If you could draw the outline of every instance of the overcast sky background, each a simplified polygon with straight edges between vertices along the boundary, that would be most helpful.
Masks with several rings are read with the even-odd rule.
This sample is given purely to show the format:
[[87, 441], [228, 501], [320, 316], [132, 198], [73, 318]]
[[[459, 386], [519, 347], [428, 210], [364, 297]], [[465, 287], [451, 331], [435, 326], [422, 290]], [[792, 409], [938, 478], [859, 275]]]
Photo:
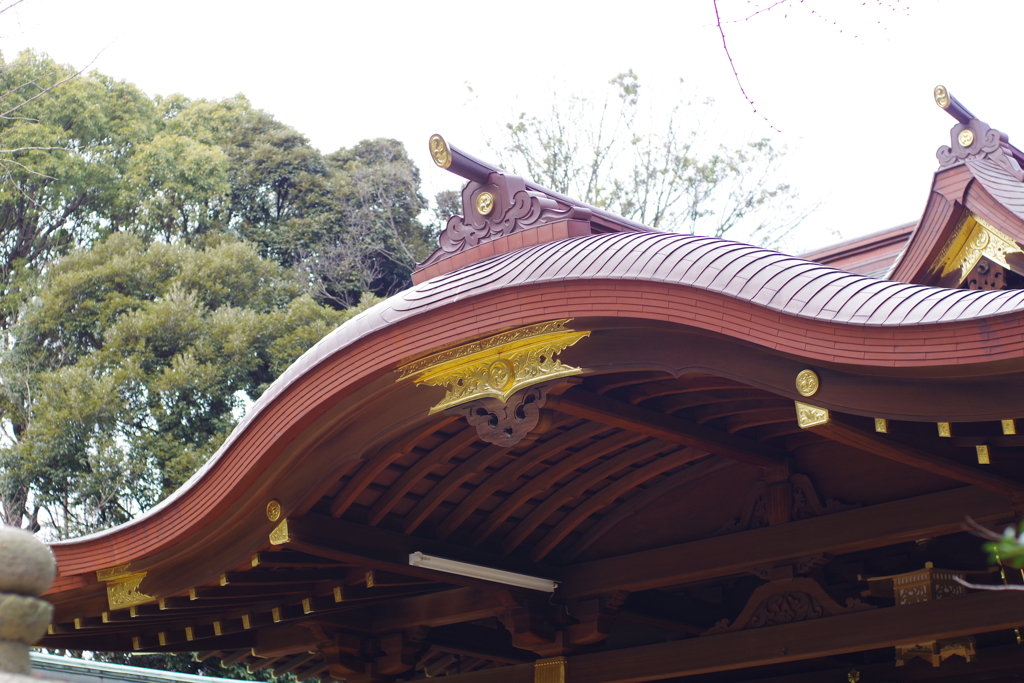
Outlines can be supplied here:
[[[1023, 94], [1012, 78], [1019, 51], [1012, 36], [1024, 23], [1023, 2], [912, 0], [792, 0], [741, 23], [725, 24], [731, 53], [745, 88], [777, 133], [742, 98], [722, 47], [712, 0], [601, 2], [337, 2], [26, 0], [0, 16], [0, 48], [8, 57], [29, 46], [80, 68], [91, 62], [103, 73], [133, 82], [149, 94], [183, 93], [189, 97], [222, 98], [239, 92], [304, 134], [324, 153], [373, 137], [393, 137], [403, 141], [422, 170], [426, 194], [458, 185], [458, 179], [433, 167], [425, 143], [433, 132], [486, 159], [486, 143], [516, 111], [544, 112], [556, 92], [604, 97], [610, 77], [632, 68], [656, 106], [669, 108], [679, 77], [701, 95], [715, 98], [714, 118], [700, 122], [712, 140], [732, 143], [767, 136], [790, 150], [779, 180], [793, 183], [807, 204], [822, 203], [789, 241], [792, 253], [887, 228], [920, 217], [936, 165], [935, 149], [948, 142], [953, 119], [935, 106], [931, 89], [941, 82], [981, 119], [1010, 135], [1011, 142], [1024, 142], [1024, 121], [1017, 121]], [[740, 19], [772, 4], [773, 0], [718, 0], [723, 20]]]

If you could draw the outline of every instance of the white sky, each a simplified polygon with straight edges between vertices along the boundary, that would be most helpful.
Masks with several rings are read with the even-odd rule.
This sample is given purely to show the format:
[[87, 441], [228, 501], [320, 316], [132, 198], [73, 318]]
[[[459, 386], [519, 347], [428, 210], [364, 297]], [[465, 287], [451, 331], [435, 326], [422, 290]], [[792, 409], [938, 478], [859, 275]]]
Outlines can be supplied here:
[[[587, 2], [340, 2], [45, 0], [26, 0], [0, 17], [0, 48], [9, 56], [28, 46], [81, 68], [101, 52], [93, 66], [106, 74], [131, 81], [150, 94], [183, 93], [191, 97], [221, 98], [239, 92], [304, 134], [325, 153], [369, 137], [390, 136], [404, 142], [423, 171], [425, 194], [457, 185], [455, 178], [434, 168], [425, 149], [428, 136], [436, 131], [465, 150], [487, 159], [486, 137], [494, 137], [515, 110], [545, 111], [558, 84], [579, 94], [601, 92], [611, 76], [631, 68], [640, 76], [646, 94], [669, 93], [680, 76], [716, 102], [716, 121], [701, 123], [728, 143], [768, 135], [790, 150], [783, 175], [809, 203], [823, 202], [788, 245], [795, 252], [866, 233], [918, 218], [926, 199], [938, 145], [947, 144], [953, 120], [933, 104], [931, 89], [941, 82], [978, 116], [1019, 142], [1024, 141], [1024, 121], [1017, 122], [1023, 91], [1015, 85], [1016, 30], [1024, 26], [1023, 2], [911, 0], [793, 0], [744, 22], [726, 25], [730, 48], [746, 90], [779, 132], [772, 131], [741, 97], [721, 46], [712, 0]], [[773, 0], [718, 0], [724, 19], [740, 19]]]

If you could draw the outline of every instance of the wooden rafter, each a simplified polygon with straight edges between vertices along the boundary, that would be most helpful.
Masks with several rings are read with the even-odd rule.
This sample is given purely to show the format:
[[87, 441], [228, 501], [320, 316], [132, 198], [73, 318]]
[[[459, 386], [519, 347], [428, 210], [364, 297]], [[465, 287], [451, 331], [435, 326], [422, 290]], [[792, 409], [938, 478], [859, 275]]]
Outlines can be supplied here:
[[358, 497], [380, 473], [392, 463], [407, 454], [423, 439], [445, 425], [457, 420], [455, 416], [444, 416], [420, 426], [411, 432], [398, 437], [383, 448], [375, 455], [364, 462], [333, 500], [330, 509], [333, 516], [341, 516], [355, 501]]
[[596, 423], [586, 423], [537, 445], [503, 467], [475, 488], [446, 518], [437, 528], [437, 537], [443, 540], [448, 537], [495, 492], [512, 483], [531, 468], [559, 452], [598, 435], [610, 428]]
[[969, 484], [1003, 494], [1009, 494], [1024, 491], [1024, 483], [1005, 477], [987, 472], [977, 467], [962, 464], [943, 457], [934, 455], [897, 442], [882, 435], [863, 430], [846, 421], [843, 417], [833, 414], [828, 423], [809, 427], [809, 430], [833, 440], [894, 461]]
[[574, 560], [598, 540], [621, 522], [637, 513], [652, 502], [684, 485], [689, 484], [714, 473], [738, 465], [733, 461], [715, 456], [711, 456], [701, 462], [658, 482], [637, 494], [611, 511], [592, 527], [566, 551], [562, 558], [566, 561]]
[[478, 439], [477, 433], [475, 428], [468, 426], [461, 431], [448, 439], [429, 453], [421, 458], [394, 483], [388, 489], [372, 506], [367, 516], [367, 523], [371, 526], [377, 525], [392, 508], [428, 473], [435, 468], [445, 464], [464, 448]]
[[550, 553], [556, 546], [590, 516], [609, 504], [626, 492], [666, 472], [706, 456], [704, 452], [693, 449], [683, 449], [656, 459], [652, 462], [631, 472], [608, 484], [597, 492], [589, 496], [572, 510], [539, 541], [533, 545], [530, 556], [535, 561], [540, 561]]
[[573, 389], [560, 396], [548, 397], [548, 407], [579, 417], [714, 453], [760, 467], [772, 467], [783, 461], [785, 452], [767, 445], [751, 441], [690, 421], [656, 412], [577, 389]]
[[477, 457], [469, 459], [458, 466], [441, 481], [434, 485], [428, 494], [421, 499], [405, 518], [402, 524], [403, 532], [411, 533], [423, 523], [435, 509], [439, 507], [457, 487], [461, 486], [465, 481], [482, 472], [492, 463], [509, 452], [510, 448], [491, 445], [481, 450]]
[[644, 435], [634, 432], [624, 431], [595, 442], [571, 454], [545, 470], [543, 476], [523, 481], [517, 490], [508, 496], [476, 529], [473, 539], [474, 546], [479, 546], [497, 530], [502, 524], [535, 495], [552, 487], [560, 480], [578, 468], [583, 466], [619, 449], [624, 448], [644, 438]]
[[[622, 453], [603, 462], [578, 475], [568, 483], [554, 491], [519, 522], [513, 531], [504, 540], [501, 547], [503, 553], [510, 553], [516, 548], [539, 526], [563, 505], [584, 495], [589, 488], [620, 471], [669, 449], [678, 449], [676, 445], [657, 439], [653, 439], [641, 445], [627, 449]], [[695, 459], [707, 454], [697, 451], [683, 456]], [[684, 460], [678, 457], [665, 456], [670, 459], [683, 465]], [[544, 479], [551, 483], [558, 480], [545, 476]]]

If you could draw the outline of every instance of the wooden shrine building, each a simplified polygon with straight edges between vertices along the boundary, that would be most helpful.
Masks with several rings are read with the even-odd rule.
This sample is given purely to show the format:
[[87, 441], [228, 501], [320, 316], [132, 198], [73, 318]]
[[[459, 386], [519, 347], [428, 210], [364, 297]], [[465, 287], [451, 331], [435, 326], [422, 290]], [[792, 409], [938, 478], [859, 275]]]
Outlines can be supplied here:
[[[956, 119], [918, 222], [798, 258], [722, 239], [657, 232], [547, 190], [466, 155], [434, 135], [429, 146], [435, 164], [466, 179], [462, 215], [451, 218], [433, 255], [416, 269], [415, 286], [342, 325], [302, 356], [260, 399], [212, 460], [175, 494], [132, 523], [53, 546], [60, 574], [47, 596], [57, 608], [44, 647], [108, 651], [189, 652], [308, 679], [385, 683], [445, 675], [450, 683], [629, 683], [685, 677], [693, 682], [1010, 681], [1024, 676], [1024, 592], [967, 590], [957, 579], [1002, 584], [965, 520], [1001, 530], [1024, 510], [1024, 154], [938, 87], [935, 101]], [[1006, 570], [1007, 582], [1022, 583], [1021, 572]]]

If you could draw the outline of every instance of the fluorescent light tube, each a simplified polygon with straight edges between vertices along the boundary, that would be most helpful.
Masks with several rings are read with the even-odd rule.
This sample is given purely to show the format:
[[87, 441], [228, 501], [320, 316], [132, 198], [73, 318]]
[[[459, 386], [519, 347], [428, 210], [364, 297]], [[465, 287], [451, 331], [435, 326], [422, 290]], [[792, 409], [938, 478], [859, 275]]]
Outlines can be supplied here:
[[409, 565], [426, 568], [441, 572], [447, 573], [525, 588], [542, 592], [553, 593], [558, 585], [555, 581], [501, 570], [423, 554], [419, 551], [409, 554]]

